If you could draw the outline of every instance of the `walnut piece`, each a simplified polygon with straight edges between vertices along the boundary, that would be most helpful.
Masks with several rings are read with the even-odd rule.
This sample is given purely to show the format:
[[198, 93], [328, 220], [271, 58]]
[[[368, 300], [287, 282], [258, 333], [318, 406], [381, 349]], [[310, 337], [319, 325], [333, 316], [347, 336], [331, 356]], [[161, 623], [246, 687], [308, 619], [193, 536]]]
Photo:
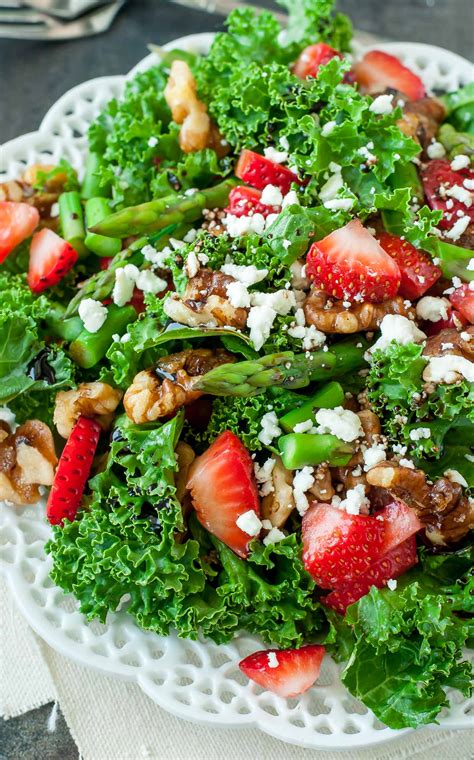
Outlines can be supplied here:
[[273, 490], [262, 499], [262, 519], [270, 520], [273, 527], [280, 527], [284, 525], [292, 511], [295, 509], [295, 503], [292, 486], [293, 482], [293, 473], [285, 468], [280, 457], [274, 456], [275, 463], [271, 475]]
[[[427, 340], [423, 353], [423, 357], [429, 359], [450, 356], [458, 356], [470, 362], [474, 362], [474, 326], [470, 326], [459, 332], [453, 328], [441, 331]], [[460, 372], [453, 370], [444, 374], [442, 381], [439, 376], [429, 363], [424, 369], [423, 374], [423, 379], [427, 384], [436, 383], [450, 384], [459, 382], [463, 380], [463, 376]], [[467, 334], [472, 337], [466, 340], [461, 336]]]
[[400, 297], [396, 297], [377, 304], [367, 303], [357, 303], [353, 302], [349, 308], [345, 308], [342, 301], [333, 299], [324, 291], [312, 290], [305, 300], [303, 307], [307, 324], [313, 325], [322, 332], [327, 333], [349, 334], [365, 330], [372, 330], [377, 328], [387, 314], [393, 314], [407, 316], [415, 311], [406, 307], [404, 300]]
[[[404, 107], [404, 115], [397, 123], [403, 133], [417, 141], [426, 151], [426, 149], [438, 132], [439, 126], [445, 117], [446, 111], [444, 106], [441, 101], [436, 98], [430, 97], [426, 97], [415, 101], [408, 101]], [[403, 94], [400, 98], [404, 99]]]
[[165, 301], [164, 310], [169, 318], [179, 323], [194, 327], [199, 325], [214, 326], [230, 326], [240, 329], [245, 328], [247, 317], [247, 309], [233, 306], [228, 299], [226, 287], [232, 282], [236, 282], [234, 278], [217, 271], [201, 268], [188, 282], [183, 297], [172, 296]]
[[162, 358], [154, 367], [137, 374], [124, 396], [124, 405], [127, 416], [136, 424], [141, 424], [174, 414], [183, 406], [193, 402], [201, 396], [203, 392], [192, 389], [196, 379], [205, 374], [216, 366], [235, 361], [232, 355], [221, 349], [190, 349]]
[[38, 420], [31, 420], [21, 425], [14, 434], [6, 423], [0, 420], [0, 500], [6, 500], [18, 505], [34, 503], [40, 498], [39, 485], [48, 486], [52, 484], [54, 477], [54, 469], [57, 463], [52, 433], [46, 424]]
[[306, 494], [310, 500], [315, 500], [319, 502], [330, 502], [332, 498], [335, 494], [335, 490], [332, 484], [332, 477], [331, 472], [327, 463], [322, 463], [315, 468], [314, 473], [314, 483]]
[[113, 419], [113, 415], [122, 397], [122, 392], [105, 383], [99, 382], [81, 383], [76, 389], [68, 391], [60, 391], [56, 396], [53, 420], [60, 435], [67, 439], [80, 415], [95, 418], [103, 429], [108, 429]]
[[421, 470], [403, 467], [394, 462], [384, 462], [370, 469], [367, 474], [367, 481], [371, 486], [384, 489], [402, 500], [413, 509], [424, 526], [428, 540], [435, 545], [448, 546], [461, 540], [474, 526], [474, 503], [463, 495], [461, 486], [445, 478], [441, 478], [432, 485], [428, 484], [425, 473]]

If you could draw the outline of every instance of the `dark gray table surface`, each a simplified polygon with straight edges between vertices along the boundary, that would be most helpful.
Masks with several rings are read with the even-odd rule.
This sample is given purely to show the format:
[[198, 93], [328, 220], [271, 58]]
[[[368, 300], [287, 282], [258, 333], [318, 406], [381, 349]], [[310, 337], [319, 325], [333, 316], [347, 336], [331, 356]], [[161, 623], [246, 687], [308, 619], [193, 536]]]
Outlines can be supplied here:
[[[0, 144], [20, 134], [37, 129], [42, 117], [59, 96], [78, 83], [96, 76], [125, 73], [147, 53], [146, 44], [150, 42], [163, 43], [176, 37], [202, 31], [213, 31], [222, 28], [222, 17], [173, 5], [162, 0], [131, 0], [109, 31], [100, 37], [57, 43], [46, 43], [0, 39]], [[338, 0], [339, 9], [350, 14], [355, 26], [359, 29], [400, 40], [420, 41], [443, 46], [473, 59], [474, 0]], [[78, 752], [61, 717], [55, 734], [47, 734], [46, 727], [51, 705], [0, 724], [0, 760], [76, 760]], [[259, 2], [271, 7], [272, 2]], [[246, 757], [245, 746], [241, 757]]]

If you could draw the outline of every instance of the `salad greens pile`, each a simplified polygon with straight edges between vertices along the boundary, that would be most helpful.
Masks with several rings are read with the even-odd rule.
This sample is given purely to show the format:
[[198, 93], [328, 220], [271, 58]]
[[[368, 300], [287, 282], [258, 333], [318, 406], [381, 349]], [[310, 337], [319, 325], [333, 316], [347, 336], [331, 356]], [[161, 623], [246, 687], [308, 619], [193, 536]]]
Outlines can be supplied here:
[[[466, 198], [473, 186], [474, 85], [440, 97], [443, 114], [437, 121], [423, 112], [423, 129], [434, 130], [427, 143], [406, 128], [406, 68], [398, 86], [365, 89], [346, 54], [351, 48], [351, 22], [333, 9], [333, 0], [280, 1], [290, 14], [284, 32], [271, 13], [237, 8], [205, 57], [182, 51], [161, 52], [161, 61], [127, 82], [122, 98], [111, 100], [90, 126], [85, 176], [81, 182], [67, 161], [39, 173], [24, 202], [41, 209], [40, 232], [24, 234], [5, 256], [0, 244], [0, 406], [8, 406], [20, 424], [34, 418], [58, 429], [58, 405], [71, 398], [71, 416], [103, 427], [96, 459], [62, 501], [79, 497], [75, 519], [56, 519], [47, 549], [53, 559], [52, 581], [77, 598], [86, 617], [103, 621], [123, 605], [143, 629], [195, 639], [202, 635], [222, 644], [244, 630], [283, 650], [319, 643], [343, 664], [343, 684], [385, 723], [395, 729], [432, 722], [447, 703], [446, 688], [470, 694], [471, 670], [462, 649], [473, 644], [473, 548], [468, 531], [474, 524], [473, 253], [472, 212]], [[433, 547], [417, 510], [414, 530], [370, 559], [366, 588], [347, 562], [343, 573], [360, 591], [347, 597], [343, 614], [327, 601], [337, 586], [318, 582], [308, 550], [311, 502], [356, 525], [372, 524], [395, 498], [388, 488], [369, 489], [370, 468], [389, 465], [424, 472], [430, 486], [442, 483], [465, 530], [462, 539], [452, 542], [441, 506], [435, 516], [444, 543]], [[248, 463], [247, 502], [235, 517], [262, 516], [257, 532], [245, 532], [234, 518], [230, 529], [249, 539], [243, 551], [212, 527], [215, 514], [202, 516], [216, 502], [224, 524], [228, 484], [212, 484], [212, 466], [206, 465], [214, 491], [200, 504], [190, 478], [182, 492], [182, 452], [192, 450], [192, 473], [224, 435], [234, 440], [234, 463]], [[214, 142], [186, 153], [180, 139], [187, 115], [177, 124], [166, 91], [175, 62], [186, 62], [193, 83], [187, 87], [211, 120]], [[427, 383], [432, 330], [458, 375]], [[94, 412], [80, 408], [81, 392], [92, 397], [101, 383], [124, 395], [119, 405]], [[382, 299], [364, 289], [374, 246], [388, 271], [376, 272], [392, 291]], [[306, 78], [296, 74], [294, 62], [314, 47], [328, 55]], [[241, 160], [256, 155], [276, 181], [242, 178]], [[53, 274], [43, 271], [54, 254], [43, 247], [35, 259], [35, 241], [45, 233], [60, 248]], [[0, 414], [0, 455], [17, 445]], [[346, 272], [349, 291], [339, 294], [338, 280], [360, 252], [355, 271]], [[372, 434], [361, 423], [372, 411], [381, 429]], [[388, 254], [376, 241], [387, 233], [396, 249]], [[166, 407], [166, 387], [186, 400]], [[359, 319], [355, 327], [334, 327], [340, 316]], [[10, 459], [0, 456], [0, 476], [9, 477]], [[62, 456], [57, 470], [65, 482], [71, 475]], [[411, 552], [409, 564], [400, 566], [399, 545]], [[471, 221], [457, 236], [451, 232], [468, 213]], [[282, 488], [289, 503], [268, 506]], [[380, 577], [379, 560], [385, 560], [393, 574]], [[59, 220], [50, 203], [58, 184]], [[434, 99], [417, 96], [423, 106], [428, 114]], [[340, 534], [329, 547], [337, 562]], [[435, 191], [425, 174], [438, 171]], [[50, 500], [58, 497], [59, 479], [54, 480]], [[380, 334], [389, 339], [367, 351]], [[353, 555], [365, 540], [353, 540]], [[322, 257], [328, 255], [325, 285]], [[319, 536], [313, 555], [328, 536]], [[406, 281], [417, 294], [406, 296]]]

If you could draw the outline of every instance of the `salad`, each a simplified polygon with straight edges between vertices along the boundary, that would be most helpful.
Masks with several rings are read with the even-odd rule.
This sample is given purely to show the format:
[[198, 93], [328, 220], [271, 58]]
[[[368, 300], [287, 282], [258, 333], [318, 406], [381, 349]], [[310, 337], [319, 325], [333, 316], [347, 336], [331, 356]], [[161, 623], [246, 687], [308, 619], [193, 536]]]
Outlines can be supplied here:
[[447, 704], [446, 687], [469, 694], [472, 670], [462, 651], [472, 642], [474, 486], [474, 83], [454, 93], [428, 93], [419, 77], [391, 55], [375, 49], [356, 61], [350, 53], [351, 27], [347, 18], [333, 12], [331, 0], [284, 1], [290, 19], [284, 32], [270, 13], [241, 8], [229, 15], [227, 32], [217, 34], [207, 56], [159, 51], [159, 62], [127, 83], [122, 99], [111, 101], [90, 126], [83, 179], [68, 163], [29, 166], [20, 178], [0, 185], [0, 497], [16, 506], [35, 503], [50, 486], [45, 516], [51, 524], [52, 581], [76, 597], [85, 616], [103, 621], [123, 603], [142, 629], [225, 642], [243, 630], [260, 636], [263, 648], [239, 663], [247, 677], [282, 696], [296, 696], [316, 683], [325, 651], [341, 663], [344, 686], [393, 729], [430, 723]]

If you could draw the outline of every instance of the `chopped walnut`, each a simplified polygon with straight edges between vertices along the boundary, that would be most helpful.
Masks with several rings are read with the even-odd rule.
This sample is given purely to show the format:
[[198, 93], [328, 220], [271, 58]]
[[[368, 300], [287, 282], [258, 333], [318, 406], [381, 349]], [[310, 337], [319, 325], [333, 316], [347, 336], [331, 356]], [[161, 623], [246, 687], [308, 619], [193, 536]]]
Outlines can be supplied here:
[[443, 477], [432, 485], [428, 484], [425, 473], [421, 470], [404, 467], [394, 462], [384, 462], [370, 469], [367, 475], [367, 482], [378, 489], [384, 489], [402, 500], [413, 509], [424, 526], [428, 540], [434, 544], [444, 546], [459, 542], [474, 526], [474, 503], [462, 494], [461, 486]]
[[[444, 106], [441, 101], [436, 98], [430, 97], [426, 97], [415, 101], [409, 101], [405, 104], [403, 117], [398, 121], [398, 125], [403, 133], [420, 143], [423, 148], [426, 149], [438, 132], [439, 126], [445, 117], [446, 112]], [[404, 99], [403, 95], [400, 96]]]
[[190, 68], [186, 62], [181, 60], [174, 60], [171, 66], [169, 78], [164, 92], [165, 98], [171, 110], [173, 119], [176, 123], [181, 125], [179, 140], [181, 149], [186, 153], [197, 151], [209, 147], [214, 149], [219, 156], [225, 155], [228, 147], [215, 126], [213, 125], [207, 112], [207, 106], [198, 98], [196, 82]]
[[52, 165], [32, 164], [25, 171], [21, 179], [8, 181], [0, 184], [0, 201], [6, 201], [23, 202], [36, 207], [45, 226], [56, 228], [58, 223], [57, 218], [51, 218], [51, 207], [57, 201], [67, 179], [66, 173], [59, 173], [46, 183], [42, 190], [36, 190], [34, 186], [38, 181], [40, 172], [49, 173], [56, 167]]
[[293, 482], [293, 473], [285, 468], [280, 457], [274, 455], [275, 463], [271, 474], [273, 490], [262, 499], [262, 519], [270, 520], [273, 527], [280, 527], [284, 525], [292, 511], [295, 509], [295, 503], [292, 486]]
[[[454, 328], [444, 330], [428, 339], [423, 352], [423, 357], [429, 359], [451, 356], [457, 356], [470, 362], [474, 362], [474, 326], [470, 326], [459, 332]], [[441, 382], [445, 384], [452, 384], [463, 380], [463, 375], [454, 368], [450, 371], [443, 373], [442, 380], [433, 369], [432, 365], [428, 363], [423, 372], [423, 378], [427, 384], [426, 389], [429, 390], [431, 382], [437, 384]], [[473, 338], [465, 340], [462, 336], [467, 333]]]
[[178, 465], [178, 470], [176, 476], [176, 497], [182, 506], [183, 514], [188, 513], [192, 507], [186, 486], [188, 478], [189, 469], [196, 456], [193, 448], [183, 441], [179, 441], [176, 447], [176, 453]]
[[52, 484], [54, 477], [54, 469], [57, 463], [52, 433], [46, 424], [38, 420], [31, 420], [21, 425], [13, 434], [7, 423], [0, 421], [0, 500], [6, 500], [18, 505], [34, 503], [40, 498], [39, 485], [48, 486]]
[[305, 301], [303, 307], [307, 323], [314, 326], [324, 333], [332, 333], [347, 334], [367, 330], [372, 330], [377, 328], [387, 314], [394, 314], [408, 317], [410, 313], [414, 314], [414, 310], [407, 308], [404, 301], [401, 297], [396, 297], [377, 304], [353, 302], [350, 307], [345, 308], [342, 301], [331, 299], [328, 293], [322, 291], [312, 290]]
[[183, 297], [172, 296], [166, 300], [164, 307], [167, 316], [174, 321], [190, 326], [231, 326], [241, 330], [245, 327], [247, 319], [247, 309], [232, 306], [227, 296], [226, 286], [235, 281], [233, 277], [211, 269], [200, 268], [196, 275], [188, 281]]
[[113, 415], [122, 397], [122, 392], [105, 383], [99, 382], [81, 383], [75, 390], [59, 392], [56, 397], [54, 415], [53, 419], [59, 433], [63, 438], [68, 438], [76, 422], [80, 415], [95, 418], [103, 429], [108, 429], [113, 419]]
[[332, 479], [331, 472], [327, 463], [323, 463], [318, 465], [314, 472], [314, 483], [306, 494], [307, 497], [315, 500], [318, 502], [329, 502], [335, 494], [335, 490], [332, 484]]
[[196, 378], [205, 374], [216, 366], [234, 361], [234, 356], [221, 349], [189, 349], [160, 359], [154, 367], [137, 374], [124, 396], [124, 407], [129, 418], [136, 424], [141, 424], [174, 414], [183, 406], [197, 400], [203, 393], [193, 389]]

